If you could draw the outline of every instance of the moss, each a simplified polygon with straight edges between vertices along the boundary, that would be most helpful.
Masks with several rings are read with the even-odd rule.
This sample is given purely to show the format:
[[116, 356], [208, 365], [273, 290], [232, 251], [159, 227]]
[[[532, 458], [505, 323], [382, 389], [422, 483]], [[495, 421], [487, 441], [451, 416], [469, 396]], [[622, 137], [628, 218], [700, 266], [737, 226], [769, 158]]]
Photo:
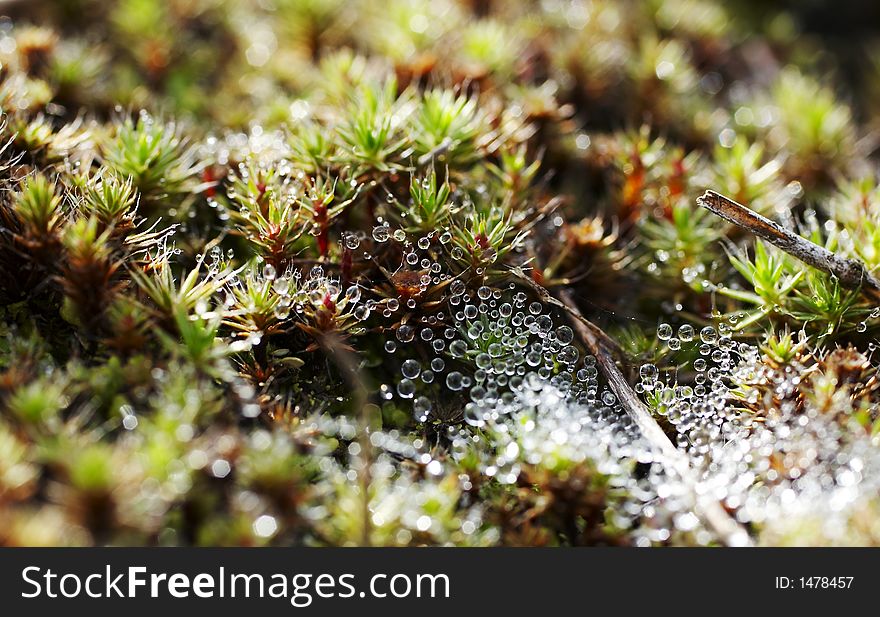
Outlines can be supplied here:
[[[871, 356], [880, 315], [871, 297], [753, 238], [695, 205], [705, 188], [727, 194], [839, 255], [861, 260], [873, 271], [880, 262], [880, 219], [875, 158], [865, 147], [875, 127], [862, 114], [878, 81], [876, 66], [846, 82], [832, 52], [815, 61], [815, 40], [797, 34], [793, 17], [750, 2], [699, 1], [554, 3], [394, 0], [380, 12], [370, 2], [79, 0], [61, 3], [13, 3], [0, 49], [0, 544], [453, 544], [711, 544], [722, 540], [700, 526], [676, 477], [642, 438], [563, 314], [534, 294], [535, 284], [574, 299], [580, 312], [613, 334], [620, 361], [690, 464], [712, 482], [709, 447], [694, 441], [690, 414], [767, 423], [794, 412], [864, 459], [876, 449], [876, 370]], [[763, 543], [877, 542], [863, 522], [874, 502], [854, 506], [834, 534], [809, 520], [774, 526], [755, 519], [750, 533]], [[775, 482], [758, 474], [727, 507], [744, 520], [749, 500]], [[783, 451], [766, 457], [778, 475], [797, 467]], [[736, 433], [744, 448], [757, 432]]]

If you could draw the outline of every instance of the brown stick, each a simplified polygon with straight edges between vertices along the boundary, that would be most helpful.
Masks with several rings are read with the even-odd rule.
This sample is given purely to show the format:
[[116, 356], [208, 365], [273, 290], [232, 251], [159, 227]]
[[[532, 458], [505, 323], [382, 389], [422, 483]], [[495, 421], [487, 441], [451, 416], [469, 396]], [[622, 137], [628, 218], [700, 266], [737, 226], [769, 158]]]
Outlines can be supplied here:
[[631, 387], [615, 361], [615, 355], [622, 357], [621, 349], [605, 332], [582, 315], [568, 290], [559, 291], [560, 299], [553, 297], [550, 292], [525, 274], [519, 267], [512, 271], [535, 291], [542, 300], [563, 310], [572, 318], [572, 322], [581, 339], [596, 359], [612, 390], [630, 417], [636, 424], [646, 439], [662, 453], [665, 462], [671, 466], [689, 488], [695, 503], [695, 513], [703, 522], [724, 544], [738, 546], [751, 545], [750, 537], [740, 524], [731, 517], [718, 501], [697, 490], [698, 481], [685, 454], [676, 448]]
[[860, 260], [841, 257], [785, 228], [748, 208], [714, 191], [708, 190], [696, 202], [711, 212], [735, 225], [751, 232], [812, 267], [826, 272], [838, 278], [843, 286], [853, 289], [861, 289], [874, 300], [880, 298], [880, 282]]

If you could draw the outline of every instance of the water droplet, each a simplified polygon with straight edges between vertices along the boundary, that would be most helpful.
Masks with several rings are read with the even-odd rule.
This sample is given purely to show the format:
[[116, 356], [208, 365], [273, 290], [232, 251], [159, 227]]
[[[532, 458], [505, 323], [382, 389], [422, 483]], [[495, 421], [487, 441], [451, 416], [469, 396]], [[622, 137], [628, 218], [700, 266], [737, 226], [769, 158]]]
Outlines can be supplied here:
[[644, 381], [649, 381], [653, 382], [657, 377], [659, 373], [658, 368], [653, 364], [646, 364], [641, 366], [639, 371], [641, 379]]
[[679, 327], [678, 334], [678, 338], [683, 342], [689, 342], [693, 340], [695, 336], [695, 331], [693, 327], [689, 324], [685, 324]]
[[457, 371], [452, 371], [447, 375], [446, 380], [446, 384], [449, 389], [455, 391], [461, 390], [463, 386], [462, 381], [462, 374]]
[[700, 338], [703, 343], [708, 344], [712, 344], [716, 343], [718, 338], [718, 334], [712, 326], [705, 326], [700, 332]]
[[404, 361], [401, 368], [401, 371], [404, 377], [411, 379], [417, 378], [421, 371], [421, 367], [418, 361], [413, 359], [409, 359]]
[[557, 339], [561, 344], [566, 345], [570, 344], [574, 339], [574, 335], [573, 331], [570, 327], [566, 326], [560, 326], [556, 331]]
[[360, 240], [357, 235], [352, 233], [344, 234], [344, 243], [345, 247], [351, 250], [354, 250], [358, 248], [360, 244]]
[[658, 339], [664, 341], [668, 341], [672, 337], [673, 331], [672, 327], [667, 323], [661, 323], [657, 329], [657, 335]]
[[401, 325], [398, 329], [396, 334], [398, 341], [406, 343], [411, 342], [414, 338], [415, 333], [414, 328], [408, 325]]
[[388, 240], [390, 236], [390, 232], [388, 227], [384, 225], [380, 225], [373, 228], [372, 232], [372, 236], [375, 241], [380, 243], [384, 243]]
[[413, 405], [414, 416], [417, 420], [422, 421], [426, 419], [432, 408], [430, 400], [426, 396], [421, 396], [416, 398]]
[[478, 368], [484, 369], [488, 369], [491, 365], [492, 362], [490, 354], [484, 352], [477, 355], [475, 359], [475, 363]]
[[398, 383], [397, 388], [398, 395], [405, 399], [412, 398], [416, 390], [415, 384], [411, 379], [405, 378]]
[[461, 340], [456, 340], [449, 344], [449, 348], [450, 354], [454, 357], [460, 358], [465, 356], [467, 351], [467, 346], [465, 342]]

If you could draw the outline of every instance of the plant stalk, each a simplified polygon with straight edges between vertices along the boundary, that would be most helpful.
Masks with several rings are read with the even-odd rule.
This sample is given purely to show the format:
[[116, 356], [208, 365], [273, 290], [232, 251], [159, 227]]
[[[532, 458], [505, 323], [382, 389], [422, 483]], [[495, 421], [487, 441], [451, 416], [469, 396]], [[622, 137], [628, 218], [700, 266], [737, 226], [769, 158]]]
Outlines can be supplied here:
[[747, 230], [810, 266], [837, 277], [842, 285], [851, 289], [860, 289], [874, 300], [880, 300], [880, 282], [863, 262], [856, 259], [842, 257], [798, 235], [792, 231], [740, 204], [714, 191], [707, 190], [696, 202], [714, 214], [739, 227]]

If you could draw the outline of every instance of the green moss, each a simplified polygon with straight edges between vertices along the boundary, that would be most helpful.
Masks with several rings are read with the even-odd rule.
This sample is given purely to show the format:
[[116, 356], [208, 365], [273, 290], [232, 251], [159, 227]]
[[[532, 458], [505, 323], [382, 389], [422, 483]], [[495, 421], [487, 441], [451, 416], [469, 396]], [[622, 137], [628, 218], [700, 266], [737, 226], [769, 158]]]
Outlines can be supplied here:
[[[877, 438], [875, 373], [869, 360], [880, 319], [874, 300], [700, 209], [694, 199], [708, 187], [750, 206], [841, 256], [880, 265], [880, 205], [876, 161], [865, 148], [875, 127], [860, 115], [879, 80], [874, 66], [846, 83], [834, 52], [817, 60], [809, 37], [798, 35], [792, 15], [752, 4], [709, 1], [550, 3], [392, 0], [381, 12], [370, 2], [84, 0], [60, 3], [13, 3], [0, 50], [0, 523], [0, 543], [420, 545], [713, 543], [646, 498], [641, 482], [664, 482], [650, 456], [579, 441], [578, 410], [589, 409], [604, 422], [622, 410], [576, 332], [539, 301], [520, 274], [573, 301], [619, 343], [621, 365], [634, 377], [641, 362], [661, 366], [635, 387], [685, 452], [689, 445], [669, 416], [679, 396], [696, 400], [694, 360], [760, 341], [750, 378], [730, 385], [730, 409], [761, 416], [811, 406], [832, 418], [844, 441]], [[768, 543], [823, 542], [816, 525], [808, 521], [766, 528]], [[791, 392], [775, 393], [763, 380], [788, 366], [811, 371]], [[726, 349], [681, 347], [711, 323], [725, 327]], [[862, 521], [867, 503], [841, 541], [877, 541]], [[636, 437], [624, 421], [610, 431], [610, 443]], [[686, 328], [656, 341], [656, 324]]]

